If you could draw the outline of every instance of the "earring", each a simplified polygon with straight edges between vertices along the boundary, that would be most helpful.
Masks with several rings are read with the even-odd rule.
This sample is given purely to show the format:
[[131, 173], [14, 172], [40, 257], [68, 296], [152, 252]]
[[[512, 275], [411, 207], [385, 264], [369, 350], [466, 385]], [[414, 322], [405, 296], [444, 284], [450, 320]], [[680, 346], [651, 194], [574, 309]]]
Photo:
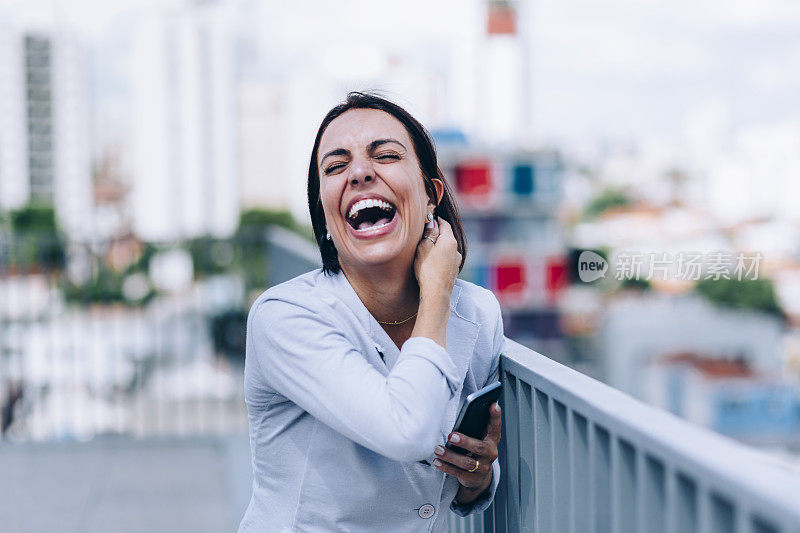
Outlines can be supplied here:
[[434, 221], [433, 220], [433, 215], [432, 213], [428, 213], [426, 217], [428, 222]]
[[331, 236], [329, 232], [326, 233], [326, 238], [327, 240], [331, 240]]

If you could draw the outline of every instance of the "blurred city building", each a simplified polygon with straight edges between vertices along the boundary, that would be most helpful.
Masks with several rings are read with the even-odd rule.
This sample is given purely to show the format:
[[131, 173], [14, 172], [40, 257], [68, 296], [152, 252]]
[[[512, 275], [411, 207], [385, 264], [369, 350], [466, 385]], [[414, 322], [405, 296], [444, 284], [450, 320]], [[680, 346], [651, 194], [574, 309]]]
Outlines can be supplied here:
[[230, 236], [235, 229], [239, 213], [235, 37], [231, 10], [222, 3], [201, 3], [151, 13], [137, 20], [132, 47], [131, 74], [133, 110], [132, 137], [133, 164], [131, 186], [134, 231], [141, 238], [152, 240], [196, 237], [201, 235]]
[[715, 353], [707, 355], [700, 352], [680, 352], [653, 358], [643, 373], [644, 399], [650, 403], [668, 410], [686, 419], [753, 445], [762, 446], [798, 446], [800, 437], [800, 400], [798, 396], [798, 384], [773, 372], [758, 371], [746, 356]]
[[443, 128], [434, 130], [441, 169], [456, 193], [468, 241], [468, 252], [462, 277], [493, 291], [503, 306], [506, 335], [558, 358], [564, 352], [558, 307], [559, 298], [568, 281], [565, 241], [559, 214], [563, 193], [564, 163], [560, 153], [554, 150], [534, 149], [531, 128], [530, 4], [525, 2], [489, 1], [483, 5], [486, 27], [478, 39], [480, 50], [474, 63], [480, 74], [477, 81], [478, 120], [475, 129]]
[[93, 205], [89, 135], [89, 86], [86, 47], [71, 30], [54, 20], [29, 21], [19, 19], [10, 12], [0, 18], [0, 93], [2, 97], [0, 117], [0, 211], [15, 209], [31, 204], [54, 207], [59, 224], [74, 238], [86, 238], [93, 230], [92, 209]]
[[666, 354], [682, 352], [701, 353], [708, 359], [725, 360], [736, 357], [756, 373], [780, 377], [783, 366], [782, 360], [784, 327], [780, 320], [762, 313], [721, 309], [700, 298], [659, 294], [655, 293], [634, 297], [620, 297], [607, 304], [600, 334], [606, 382], [639, 398], [645, 398], [648, 393], [646, 381], [642, 378], [648, 368]]
[[561, 353], [558, 301], [568, 282], [565, 241], [558, 218], [563, 165], [558, 152], [506, 150], [444, 144], [440, 142], [440, 163], [443, 173], [455, 189], [468, 242], [467, 258], [461, 277], [492, 290], [504, 309], [504, 326], [508, 336], [551, 353]]

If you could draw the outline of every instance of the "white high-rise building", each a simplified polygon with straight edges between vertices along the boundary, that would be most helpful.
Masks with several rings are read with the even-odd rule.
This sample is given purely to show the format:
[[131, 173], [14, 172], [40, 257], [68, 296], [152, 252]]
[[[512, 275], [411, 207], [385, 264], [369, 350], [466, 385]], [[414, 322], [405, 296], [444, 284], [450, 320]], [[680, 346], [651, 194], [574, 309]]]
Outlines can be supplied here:
[[475, 79], [479, 94], [477, 102], [479, 121], [480, 140], [487, 143], [520, 148], [530, 148], [533, 142], [532, 125], [532, 88], [530, 43], [532, 28], [530, 23], [532, 15], [530, 1], [504, 0], [485, 0], [486, 30], [477, 50], [479, 74]]
[[30, 185], [28, 176], [27, 153], [26, 103], [24, 42], [22, 34], [0, 18], [0, 96], [0, 150], [0, 211], [12, 209], [27, 203], [30, 195]]
[[141, 20], [135, 30], [132, 64], [133, 114], [133, 172], [131, 185], [134, 231], [142, 238], [152, 240], [185, 238], [203, 235], [228, 236], [237, 228], [239, 210], [239, 187], [237, 181], [237, 153], [234, 42], [231, 13], [222, 5], [196, 5], [169, 12], [158, 13]]
[[54, 23], [42, 24], [17, 23], [13, 16], [0, 23], [0, 144], [0, 210], [16, 209], [32, 202], [54, 207], [60, 227], [74, 238], [87, 237], [92, 230], [92, 184], [89, 139], [88, 74], [86, 66], [86, 50], [70, 32]]

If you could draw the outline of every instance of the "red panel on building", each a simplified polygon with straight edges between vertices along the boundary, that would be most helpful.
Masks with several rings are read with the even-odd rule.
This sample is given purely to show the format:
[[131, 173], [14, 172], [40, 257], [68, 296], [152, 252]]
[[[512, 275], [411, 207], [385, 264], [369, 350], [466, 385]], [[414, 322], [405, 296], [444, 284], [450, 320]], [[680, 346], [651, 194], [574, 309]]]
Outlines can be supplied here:
[[494, 266], [493, 273], [493, 286], [495, 293], [500, 300], [519, 300], [524, 296], [528, 283], [526, 272], [526, 264], [521, 260], [504, 260], [499, 262]]
[[516, 35], [516, 14], [514, 9], [509, 2], [501, 1], [490, 1], [487, 6], [488, 10], [487, 17], [487, 35]]
[[569, 278], [566, 259], [563, 257], [556, 257], [547, 259], [546, 268], [546, 287], [549, 299], [551, 303], [555, 300], [556, 296], [566, 287], [569, 282]]
[[487, 196], [491, 193], [491, 176], [489, 163], [485, 161], [475, 161], [473, 162], [461, 163], [455, 166], [455, 178], [457, 193], [474, 197]]

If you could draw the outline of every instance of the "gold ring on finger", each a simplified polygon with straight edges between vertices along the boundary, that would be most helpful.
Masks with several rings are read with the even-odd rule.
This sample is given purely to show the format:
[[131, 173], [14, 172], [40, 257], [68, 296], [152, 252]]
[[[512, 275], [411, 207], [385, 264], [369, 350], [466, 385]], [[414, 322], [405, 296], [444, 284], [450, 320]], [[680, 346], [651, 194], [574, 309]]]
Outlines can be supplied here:
[[469, 472], [473, 472], [477, 470], [479, 466], [479, 460], [477, 460], [475, 462], [475, 466], [471, 469], [467, 471]]
[[424, 238], [429, 239], [435, 246], [436, 242], [435, 240], [434, 240], [429, 236], [425, 236]]

